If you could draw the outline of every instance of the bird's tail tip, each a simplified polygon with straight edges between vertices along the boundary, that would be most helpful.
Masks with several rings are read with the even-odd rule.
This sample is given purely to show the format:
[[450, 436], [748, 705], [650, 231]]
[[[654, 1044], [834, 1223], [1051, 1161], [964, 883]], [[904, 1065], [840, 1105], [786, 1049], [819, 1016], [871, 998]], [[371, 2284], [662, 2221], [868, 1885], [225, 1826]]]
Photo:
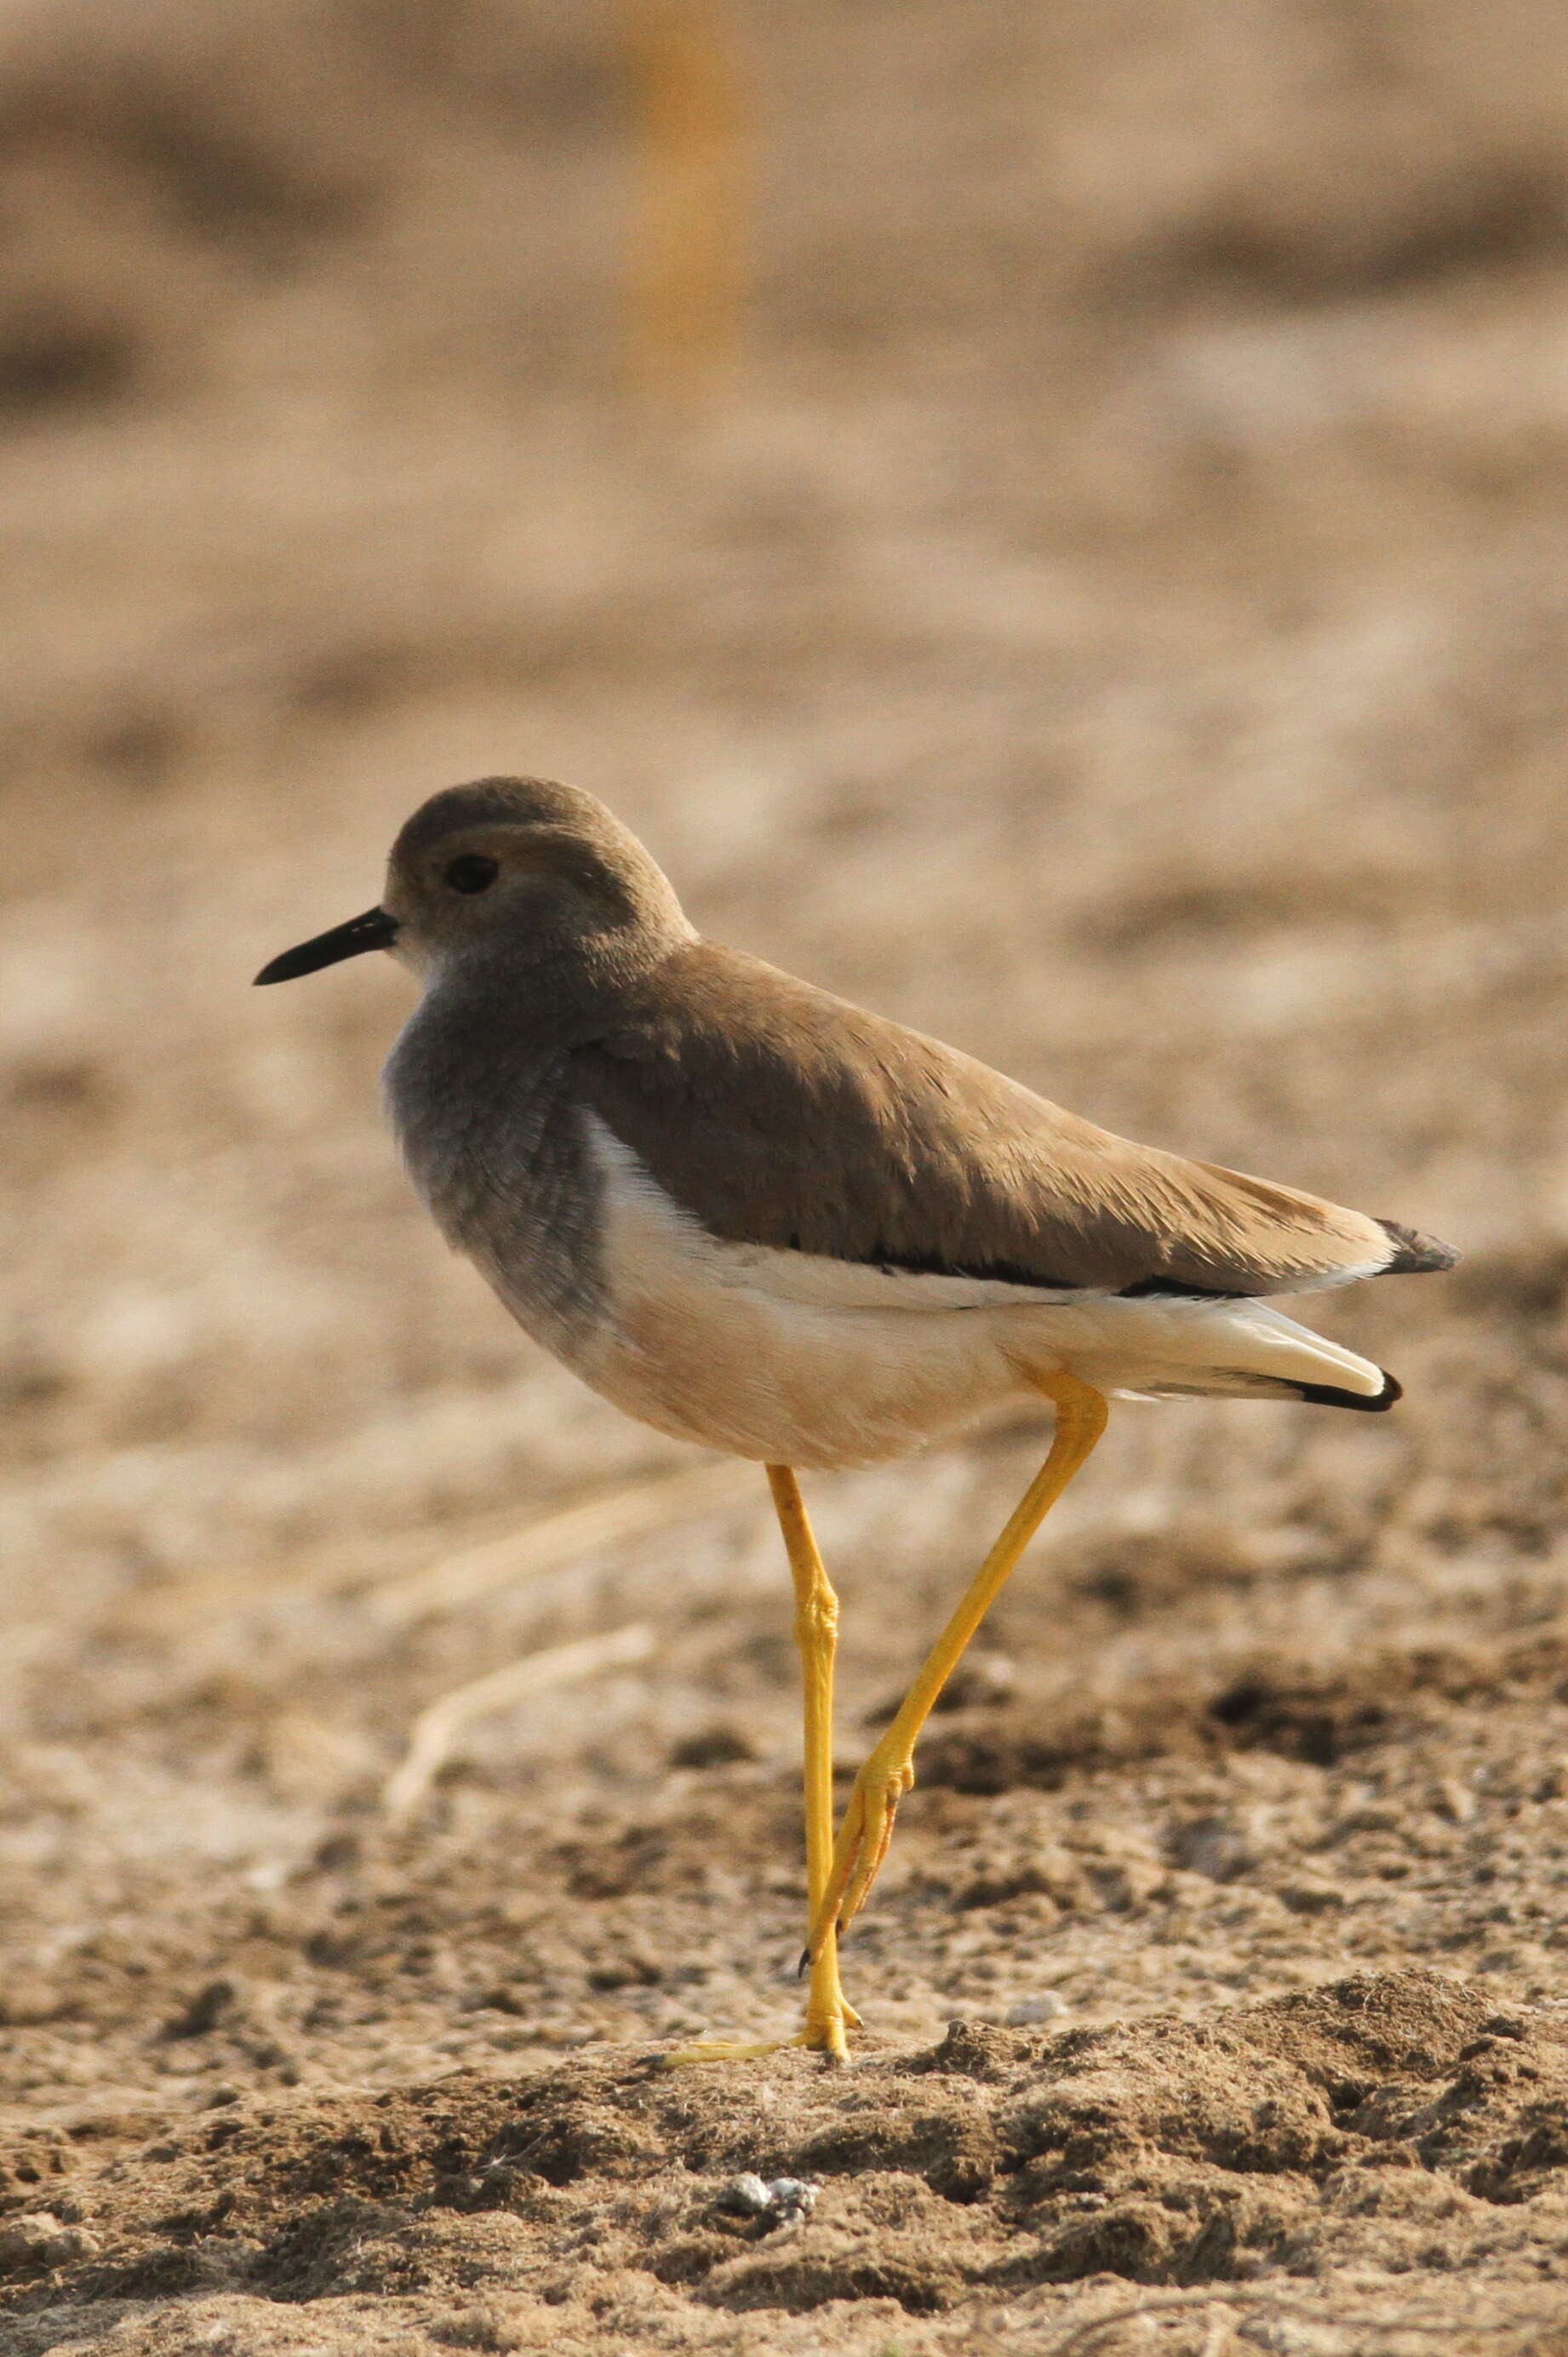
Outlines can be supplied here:
[[1380, 1273], [1391, 1274], [1439, 1272], [1454, 1267], [1461, 1258], [1459, 1252], [1441, 1240], [1392, 1221], [1380, 1220], [1378, 1223], [1395, 1249]]
[[1298, 1394], [1304, 1402], [1372, 1413], [1381, 1413], [1390, 1409], [1402, 1397], [1402, 1385], [1386, 1370], [1379, 1369], [1382, 1387], [1374, 1394], [1335, 1385], [1308, 1383], [1296, 1385]]

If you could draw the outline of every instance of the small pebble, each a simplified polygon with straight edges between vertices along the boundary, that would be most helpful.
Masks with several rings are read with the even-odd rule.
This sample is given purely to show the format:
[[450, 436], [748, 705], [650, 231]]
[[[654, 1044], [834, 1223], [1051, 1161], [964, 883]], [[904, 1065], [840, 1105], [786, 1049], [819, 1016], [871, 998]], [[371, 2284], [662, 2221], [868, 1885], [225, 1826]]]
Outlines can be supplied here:
[[746, 2215], [759, 2215], [770, 2206], [770, 2192], [767, 2183], [757, 2173], [745, 2172], [733, 2179], [719, 2195], [718, 2206], [726, 2212]]
[[755, 2172], [744, 2172], [729, 2181], [718, 2197], [717, 2206], [726, 2212], [760, 2219], [771, 2226], [792, 2222], [808, 2215], [815, 2206], [817, 2190], [807, 2181], [785, 2176], [767, 2181]]

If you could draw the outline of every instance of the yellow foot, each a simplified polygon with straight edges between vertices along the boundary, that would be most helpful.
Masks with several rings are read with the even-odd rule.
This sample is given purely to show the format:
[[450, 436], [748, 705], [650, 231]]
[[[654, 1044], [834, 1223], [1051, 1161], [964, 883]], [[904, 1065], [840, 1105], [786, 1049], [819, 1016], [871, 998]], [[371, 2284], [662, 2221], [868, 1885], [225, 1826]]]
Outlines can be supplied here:
[[837, 1837], [826, 1889], [811, 1924], [808, 1955], [817, 1959], [830, 1932], [844, 1931], [863, 1907], [889, 1850], [898, 1803], [916, 1781], [909, 1758], [883, 1754], [879, 1749], [871, 1755], [856, 1778]]
[[755, 2041], [707, 2038], [670, 2051], [661, 2058], [662, 2068], [760, 2059], [778, 2052], [798, 2049], [819, 2051], [835, 2064], [849, 2061], [846, 2030], [861, 2027], [860, 2017], [845, 2003], [837, 2015], [819, 2021], [809, 2018], [804, 2027], [791, 2037]]

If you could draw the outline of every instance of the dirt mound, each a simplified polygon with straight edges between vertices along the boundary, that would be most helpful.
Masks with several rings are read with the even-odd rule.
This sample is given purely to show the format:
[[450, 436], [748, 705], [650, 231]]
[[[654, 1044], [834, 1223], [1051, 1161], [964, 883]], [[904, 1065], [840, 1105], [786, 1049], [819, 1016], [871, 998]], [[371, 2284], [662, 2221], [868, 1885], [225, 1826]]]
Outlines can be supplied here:
[[76, 2305], [134, 2348], [136, 2303], [177, 2293], [214, 2301], [230, 2331], [248, 2313], [268, 2348], [263, 2304], [336, 2300], [368, 2292], [472, 2302], [471, 2318], [509, 2319], [515, 2336], [467, 2345], [560, 2347], [604, 2319], [642, 2312], [651, 2336], [704, 2341], [692, 2310], [813, 2312], [837, 2302], [889, 2302], [913, 2317], [938, 2315], [962, 2299], [1008, 2305], [1015, 2327], [1049, 2322], [1052, 2287], [1110, 2276], [1150, 2286], [1243, 2287], [1229, 2304], [1238, 2316], [1268, 2314], [1270, 2295], [1362, 2260], [1387, 2274], [1435, 2266], [1472, 2287], [1515, 2287], [1527, 2312], [1532, 2244], [1568, 2211], [1568, 2032], [1430, 1974], [1365, 1975], [1197, 2024], [1172, 2019], [1056, 2036], [955, 2023], [936, 2046], [864, 2061], [844, 2077], [800, 2054], [753, 2066], [670, 2070], [654, 2057], [611, 2053], [507, 2083], [460, 2073], [435, 2087], [243, 2104], [102, 2154], [90, 2135], [41, 2142], [11, 2159], [0, 2223], [0, 2263], [17, 2348], [42, 2348], [29, 2320]]

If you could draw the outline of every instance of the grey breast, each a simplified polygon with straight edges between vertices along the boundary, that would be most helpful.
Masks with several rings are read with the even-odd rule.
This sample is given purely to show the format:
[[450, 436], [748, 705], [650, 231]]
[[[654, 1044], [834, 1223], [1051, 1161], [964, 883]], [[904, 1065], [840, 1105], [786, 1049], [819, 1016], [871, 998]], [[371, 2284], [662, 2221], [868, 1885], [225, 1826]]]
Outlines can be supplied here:
[[449, 1244], [474, 1261], [521, 1324], [545, 1346], [570, 1361], [602, 1314], [603, 1292], [599, 1251], [602, 1182], [590, 1155], [585, 1123], [569, 1090], [570, 1053], [482, 995], [438, 985], [428, 993], [399, 1038], [385, 1068], [383, 1082], [389, 1112], [410, 1177]]

